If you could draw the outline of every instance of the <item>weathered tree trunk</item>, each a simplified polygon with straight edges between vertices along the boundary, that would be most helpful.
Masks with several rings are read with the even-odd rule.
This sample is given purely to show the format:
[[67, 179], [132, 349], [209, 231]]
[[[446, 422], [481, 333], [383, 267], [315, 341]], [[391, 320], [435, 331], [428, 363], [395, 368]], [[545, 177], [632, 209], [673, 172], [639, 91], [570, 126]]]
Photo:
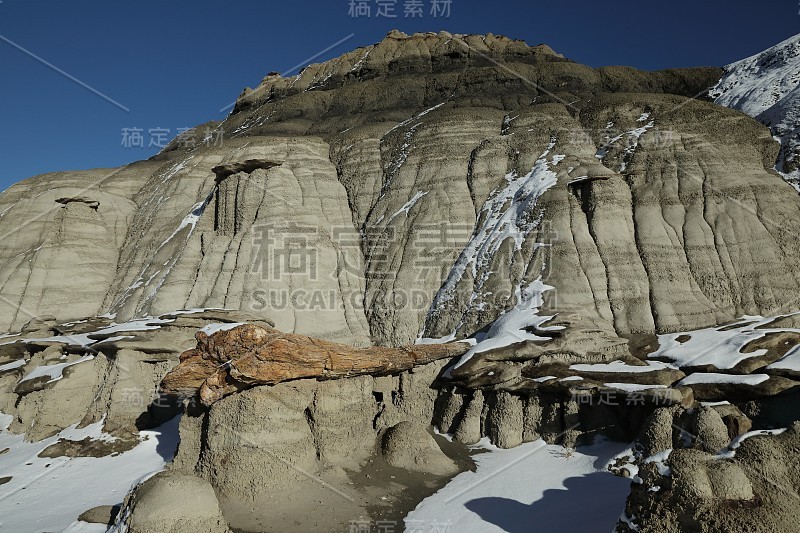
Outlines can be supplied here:
[[259, 385], [273, 385], [284, 381], [304, 378], [335, 379], [367, 374], [374, 375], [392, 374], [441, 359], [463, 355], [470, 347], [465, 343], [418, 345], [396, 348], [377, 347], [359, 348], [321, 340], [302, 335], [283, 333], [277, 330], [247, 323], [227, 331], [219, 331], [210, 336], [202, 332], [197, 333], [197, 347], [182, 353], [179, 365], [167, 374], [161, 384], [162, 393], [174, 396], [192, 396], [199, 391], [200, 402], [207, 407], [228, 394]]

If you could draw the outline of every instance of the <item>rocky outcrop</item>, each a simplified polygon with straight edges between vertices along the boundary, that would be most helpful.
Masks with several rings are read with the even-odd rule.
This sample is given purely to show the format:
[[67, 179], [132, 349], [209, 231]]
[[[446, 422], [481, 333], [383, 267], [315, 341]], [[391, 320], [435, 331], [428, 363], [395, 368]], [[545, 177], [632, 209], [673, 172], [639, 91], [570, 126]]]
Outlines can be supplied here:
[[[197, 330], [211, 324], [236, 323], [248, 319], [269, 328], [270, 323], [240, 312], [197, 311], [169, 314], [117, 325], [109, 317], [96, 317], [73, 323], [58, 323], [46, 317], [31, 320], [20, 335], [5, 338], [0, 345], [0, 411], [13, 417], [9, 430], [15, 433], [24, 433], [27, 440], [36, 441], [52, 436], [73, 425], [80, 427], [102, 421], [105, 432], [130, 445], [137, 443], [139, 430], [155, 427], [176, 414], [181, 406], [158, 395], [159, 383], [166, 373], [179, 362], [180, 354], [194, 344]], [[121, 451], [119, 443], [109, 447], [101, 444], [83, 447], [84, 452], [103, 455]], [[68, 441], [63, 447], [67, 451], [71, 445]], [[51, 451], [57, 455], [69, 454]]]
[[459, 470], [454, 461], [444, 454], [434, 439], [428, 432], [427, 424], [416, 422], [404, 421], [388, 429], [383, 437], [381, 451], [388, 464], [413, 471], [443, 476], [451, 476], [456, 474]]
[[766, 431], [749, 433], [736, 438], [725, 448], [711, 452], [693, 448], [669, 450], [644, 461], [634, 481], [623, 519], [616, 530], [621, 532], [688, 531], [710, 532], [721, 531], [794, 531], [798, 517], [797, 507], [794, 503], [798, 497], [798, 464], [793, 459], [800, 429], [796, 423], [785, 431]]
[[247, 324], [209, 335], [200, 330], [197, 335], [197, 347], [182, 354], [178, 366], [165, 376], [160, 388], [164, 394], [175, 396], [192, 396], [197, 392], [203, 405], [209, 406], [228, 394], [259, 385], [274, 385], [280, 382], [306, 378], [337, 379], [367, 374], [376, 376], [393, 374], [435, 361], [464, 354], [468, 349], [467, 343], [436, 344], [391, 348], [374, 347], [358, 349], [301, 335], [283, 333], [275, 329]]
[[[405, 450], [395, 450], [395, 444], [409, 435], [402, 429], [412, 423], [413, 428], [426, 428], [433, 416], [437, 393], [432, 387], [446, 362], [436, 361], [401, 373], [384, 376], [365, 375], [333, 380], [302, 379], [248, 389], [217, 401], [207, 410], [191, 411], [181, 419], [181, 442], [172, 469], [199, 475], [210, 482], [217, 493], [222, 511], [232, 528], [251, 531], [274, 529], [276, 524], [289, 531], [346, 529], [354, 516], [398, 520], [415, 505], [415, 495], [432, 494], [450, 478], [455, 464], [439, 450], [448, 443], [425, 432], [426, 439]], [[316, 513], [306, 512], [312, 505]], [[462, 461], [457, 468], [466, 469]]]

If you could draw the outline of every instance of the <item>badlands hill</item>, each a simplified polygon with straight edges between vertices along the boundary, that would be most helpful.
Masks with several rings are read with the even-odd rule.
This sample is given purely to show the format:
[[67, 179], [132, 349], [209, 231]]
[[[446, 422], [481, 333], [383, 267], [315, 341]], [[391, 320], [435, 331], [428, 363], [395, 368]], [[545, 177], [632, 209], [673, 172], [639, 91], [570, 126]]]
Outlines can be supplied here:
[[[0, 331], [0, 409], [6, 416], [8, 450], [25, 460], [12, 467], [0, 460], [0, 474], [18, 530], [61, 530], [93, 507], [86, 521], [115, 519], [121, 531], [183, 531], [345, 530], [354, 519], [410, 521], [443, 508], [421, 502], [457, 475], [493, 462], [468, 455], [476, 443], [507, 449], [547, 443], [571, 448], [603, 436], [634, 444], [601, 467], [631, 479], [614, 509], [620, 531], [745, 530], [757, 515], [763, 531], [782, 530], [798, 518], [786, 506], [796, 491], [797, 460], [783, 463], [797, 442], [796, 394], [800, 369], [793, 350], [800, 340], [795, 312], [800, 309], [800, 196], [784, 178], [790, 156], [746, 101], [754, 91], [732, 98], [748, 66], [698, 68], [645, 72], [626, 67], [589, 68], [540, 46], [497, 36], [391, 33], [382, 42], [309, 67], [293, 78], [270, 74], [256, 87], [242, 92], [225, 121], [201, 125], [153, 158], [114, 169], [47, 174], [21, 182], [0, 195]], [[35, 484], [53, 456], [106, 480], [89, 455], [121, 473], [90, 491], [79, 491], [33, 525], [21, 512], [80, 481], [65, 474], [51, 486]], [[459, 525], [469, 509], [501, 528], [503, 521], [471, 499], [450, 517]], [[137, 486], [119, 514], [99, 505], [120, 504], [131, 485], [171, 460], [168, 471]], [[759, 472], [794, 488], [778, 495]], [[600, 475], [586, 454], [584, 466], [568, 472]], [[751, 436], [787, 426], [781, 436]], [[621, 404], [597, 403], [620, 394]], [[427, 432], [432, 424], [449, 439]]]
[[[773, 314], [794, 300], [798, 282], [795, 221], [798, 201], [771, 171], [778, 151], [767, 130], [743, 115], [690, 97], [715, 84], [722, 71], [712, 68], [645, 73], [626, 68], [592, 69], [564, 59], [547, 49], [500, 37], [391, 34], [381, 43], [308, 68], [295, 78], [267, 77], [256, 89], [242, 93], [231, 116], [218, 126], [223, 146], [171, 147], [154, 159], [115, 169], [44, 175], [14, 185], [0, 197], [2, 239], [0, 278], [5, 304], [0, 311], [0, 328], [17, 332], [32, 316], [51, 315], [64, 321], [113, 312], [121, 320], [180, 309], [218, 307], [256, 311], [265, 307], [258, 289], [302, 287], [334, 295], [324, 310], [264, 309], [280, 329], [354, 343], [403, 344], [419, 336], [468, 335], [493, 321], [503, 309], [503, 302], [483, 302], [482, 293], [513, 289], [538, 277], [542, 261], [531, 252], [534, 242], [552, 241], [544, 282], [556, 288], [559, 310], [574, 310], [617, 334], [668, 332], [720, 323], [745, 314]], [[270, 227], [278, 244], [291, 236], [290, 221], [315, 234], [317, 280], [306, 275], [293, 284], [292, 271], [272, 281], [259, 263], [258, 232]], [[416, 289], [422, 304], [397, 309], [387, 296], [396, 288]], [[419, 230], [447, 224], [446, 246], [425, 243]], [[249, 160], [264, 162], [219, 179], [213, 168]], [[493, 226], [511, 224], [521, 228], [513, 247], [501, 241]], [[522, 208], [534, 203], [546, 216], [544, 225]], [[518, 205], [503, 204], [512, 190], [521, 192]], [[485, 276], [503, 262], [503, 274]], [[364, 295], [365, 305], [357, 307], [355, 295]]]

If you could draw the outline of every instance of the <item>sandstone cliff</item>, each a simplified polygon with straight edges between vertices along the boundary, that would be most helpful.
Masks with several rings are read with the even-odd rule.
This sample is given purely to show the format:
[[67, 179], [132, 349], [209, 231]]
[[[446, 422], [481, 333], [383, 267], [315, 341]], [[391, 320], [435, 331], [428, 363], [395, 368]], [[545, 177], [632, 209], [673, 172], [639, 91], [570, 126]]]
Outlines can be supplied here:
[[[794, 223], [799, 205], [771, 169], [777, 149], [767, 130], [742, 114], [686, 98], [715, 83], [720, 69], [689, 69], [647, 73], [621, 67], [593, 69], [572, 62], [547, 49], [496, 36], [406, 35], [395, 32], [378, 44], [308, 68], [294, 78], [269, 77], [239, 98], [233, 113], [218, 128], [224, 142], [186, 148], [176, 141], [155, 159], [116, 169], [44, 175], [16, 185], [0, 196], [3, 262], [0, 272], [5, 303], [0, 312], [3, 329], [17, 330], [33, 316], [50, 313], [63, 320], [111, 312], [121, 319], [196, 307], [234, 308], [274, 318], [277, 328], [355, 344], [405, 345], [419, 336], [472, 335], [518, 301], [516, 292], [540, 276], [555, 290], [545, 296], [547, 311], [576, 311], [610, 334], [653, 333], [714, 324], [747, 313], [769, 314], [792, 305], [798, 280]], [[313, 251], [302, 269], [281, 268], [281, 248], [296, 246]], [[514, 225], [513, 240], [492, 224]]]

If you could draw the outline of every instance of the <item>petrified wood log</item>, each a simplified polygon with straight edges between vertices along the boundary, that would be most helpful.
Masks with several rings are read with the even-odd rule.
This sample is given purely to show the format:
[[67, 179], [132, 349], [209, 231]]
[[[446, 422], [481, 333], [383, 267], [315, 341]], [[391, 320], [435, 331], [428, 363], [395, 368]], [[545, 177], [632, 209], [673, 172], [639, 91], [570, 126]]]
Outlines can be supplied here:
[[210, 336], [201, 331], [196, 334], [197, 347], [186, 351], [180, 357], [180, 363], [162, 379], [161, 389], [164, 394], [185, 397], [191, 396], [198, 392], [201, 403], [209, 406], [226, 395], [258, 385], [273, 385], [284, 381], [304, 378], [335, 379], [367, 374], [384, 375], [399, 372], [437, 360], [462, 355], [470, 348], [466, 343], [415, 345], [398, 348], [376, 347], [358, 348], [296, 334], [290, 334], [252, 324], [245, 324], [226, 331], [219, 331]]

